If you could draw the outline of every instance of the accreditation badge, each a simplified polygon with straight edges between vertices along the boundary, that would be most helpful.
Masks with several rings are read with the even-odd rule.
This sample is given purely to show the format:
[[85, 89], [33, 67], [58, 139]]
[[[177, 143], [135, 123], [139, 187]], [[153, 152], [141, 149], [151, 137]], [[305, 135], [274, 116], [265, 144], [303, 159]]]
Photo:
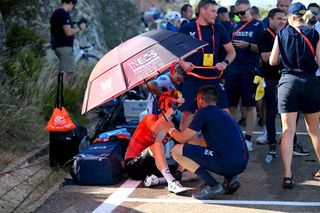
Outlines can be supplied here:
[[214, 59], [214, 55], [212, 54], [204, 54], [203, 57], [203, 66], [213, 66]]

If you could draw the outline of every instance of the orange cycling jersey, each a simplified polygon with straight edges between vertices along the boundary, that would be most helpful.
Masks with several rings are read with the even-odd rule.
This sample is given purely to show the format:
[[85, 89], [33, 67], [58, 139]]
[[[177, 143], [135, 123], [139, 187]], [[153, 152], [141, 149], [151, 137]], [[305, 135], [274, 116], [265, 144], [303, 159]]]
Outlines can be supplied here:
[[125, 159], [128, 159], [137, 157], [141, 152], [154, 143], [157, 135], [150, 130], [150, 126], [156, 122], [158, 118], [158, 115], [154, 114], [149, 114], [144, 117], [144, 118], [139, 124], [136, 129], [129, 143], [129, 145], [126, 154]]

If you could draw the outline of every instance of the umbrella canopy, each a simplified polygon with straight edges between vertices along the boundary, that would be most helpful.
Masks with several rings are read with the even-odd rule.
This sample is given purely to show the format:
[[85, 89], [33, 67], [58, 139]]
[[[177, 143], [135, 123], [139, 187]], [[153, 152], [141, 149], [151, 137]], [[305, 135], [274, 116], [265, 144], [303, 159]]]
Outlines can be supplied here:
[[137, 36], [121, 44], [113, 49], [105, 55], [102, 58], [95, 66], [90, 76], [84, 98], [82, 109], [82, 114], [114, 98], [138, 85], [142, 82], [151, 78], [165, 70], [169, 67], [178, 62], [179, 59], [183, 59], [208, 44], [185, 34], [163, 30], [155, 30]]

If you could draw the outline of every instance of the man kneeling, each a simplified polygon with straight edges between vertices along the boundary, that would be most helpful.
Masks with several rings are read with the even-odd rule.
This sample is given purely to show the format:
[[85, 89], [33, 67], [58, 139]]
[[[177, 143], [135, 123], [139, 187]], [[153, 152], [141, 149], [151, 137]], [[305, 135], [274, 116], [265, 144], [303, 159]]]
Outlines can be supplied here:
[[[248, 160], [248, 152], [242, 132], [236, 121], [227, 113], [216, 106], [217, 94], [215, 87], [208, 85], [199, 89], [197, 96], [198, 111], [196, 112], [192, 121], [188, 128], [181, 132], [177, 130], [173, 127], [172, 123], [168, 122], [164, 123], [165, 129], [173, 138], [181, 144], [176, 144], [172, 151], [173, 158], [182, 166], [188, 170], [194, 173], [203, 179], [207, 185], [200, 191], [192, 194], [192, 197], [199, 199], [214, 199], [225, 193], [230, 194], [234, 192], [241, 186], [236, 176], [245, 170]], [[224, 182], [222, 185], [206, 170], [208, 170], [224, 177]], [[200, 130], [204, 138], [194, 138]]]
[[[161, 125], [165, 122], [163, 114], [147, 114], [137, 127], [130, 141], [125, 157], [125, 170], [132, 179], [139, 180], [145, 180], [145, 185], [148, 186], [157, 185], [166, 182], [168, 183], [168, 191], [177, 194], [184, 192], [184, 191], [189, 190], [181, 185], [177, 177], [173, 177], [172, 173], [177, 167], [169, 169], [164, 153], [163, 143], [168, 139], [166, 136], [167, 132], [163, 130]], [[178, 104], [182, 104], [185, 100], [183, 98], [178, 96], [175, 91], [171, 91], [167, 92], [164, 92], [159, 99], [159, 106], [165, 113], [166, 118], [170, 120], [175, 111]], [[165, 178], [158, 178], [162, 176]]]

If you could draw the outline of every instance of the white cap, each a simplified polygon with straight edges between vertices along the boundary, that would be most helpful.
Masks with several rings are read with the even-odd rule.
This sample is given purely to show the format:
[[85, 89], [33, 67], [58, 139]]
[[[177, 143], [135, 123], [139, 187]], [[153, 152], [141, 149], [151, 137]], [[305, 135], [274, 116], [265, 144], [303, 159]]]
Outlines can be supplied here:
[[165, 21], [169, 21], [168, 22], [175, 19], [180, 19], [181, 17], [180, 13], [176, 11], [171, 11], [167, 12], [164, 18], [167, 20]]

